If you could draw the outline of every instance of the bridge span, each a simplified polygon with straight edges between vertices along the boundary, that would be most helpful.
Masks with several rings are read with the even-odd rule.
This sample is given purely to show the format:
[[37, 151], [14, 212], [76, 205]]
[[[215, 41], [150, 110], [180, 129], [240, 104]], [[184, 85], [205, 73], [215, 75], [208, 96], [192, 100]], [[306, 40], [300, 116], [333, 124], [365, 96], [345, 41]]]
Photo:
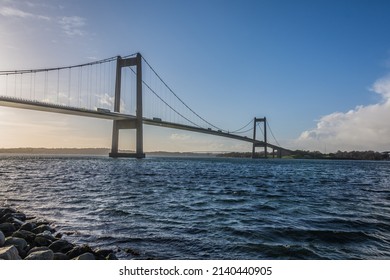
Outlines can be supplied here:
[[[101, 119], [123, 121], [124, 123], [123, 127], [130, 126], [132, 121], [136, 120], [136, 116], [132, 115], [114, 112], [92, 110], [67, 106], [35, 101], [19, 99], [10, 97], [0, 96], [0, 106], [31, 110], [79, 116], [96, 118]], [[265, 145], [264, 141], [253, 139], [246, 136], [237, 135], [226, 132], [210, 129], [212, 128], [204, 128], [169, 122], [158, 119], [143, 118], [143, 123], [147, 125], [163, 127], [194, 132], [218, 136], [251, 143], [261, 146]], [[277, 150], [283, 149], [287, 151], [287, 150], [273, 144], [267, 143], [267, 147]]]
[[[260, 147], [264, 148], [264, 155], [267, 156], [267, 148], [278, 152], [279, 157], [283, 152], [289, 152], [289, 150], [267, 142], [266, 118], [254, 118], [253, 125], [253, 138], [224, 130], [218, 128], [199, 116], [174, 93], [147, 62], [138, 53], [125, 58], [117, 57], [96, 62], [74, 66], [59, 68], [13, 71], [0, 71], [0, 78], [5, 77], [6, 84], [2, 93], [0, 83], [0, 106], [79, 116], [110, 120], [114, 121], [113, 126], [111, 157], [128, 157], [143, 158], [145, 155], [143, 151], [143, 124], [147, 125], [170, 128], [223, 137], [253, 144], [252, 157], [256, 157], [255, 148]], [[92, 92], [83, 100], [84, 87], [93, 88], [93, 82], [97, 83], [94, 89], [99, 90], [98, 85], [102, 70], [84, 70], [88, 67], [96, 67], [110, 62], [115, 62], [115, 80], [113, 92], [113, 108], [99, 108], [91, 104], [92, 96], [97, 99], [98, 94]], [[151, 70], [174, 97], [181, 102], [178, 107], [183, 106], [192, 114], [203, 122], [203, 126], [199, 125], [177, 110], [174, 104], [170, 104], [155, 91], [142, 77], [142, 60]], [[168, 108], [188, 123], [182, 123], [178, 121], [166, 120], [160, 117], [153, 117], [154, 112], [146, 117], [143, 113], [144, 107], [147, 109], [155, 105], [144, 104], [144, 98], [143, 88], [158, 101]], [[131, 70], [135, 77], [133, 81], [135, 94], [133, 102], [135, 109], [135, 115], [121, 112], [123, 98], [121, 94], [124, 89], [122, 82], [123, 67]], [[120, 129], [136, 129], [136, 153], [118, 153], [119, 133]], [[62, 79], [60, 75], [61, 71], [69, 72], [66, 80], [68, 93], [66, 106], [64, 102], [50, 102], [50, 93], [57, 91], [57, 101], [64, 95], [60, 89]], [[38, 84], [36, 76], [43, 72], [44, 78], [41, 101], [37, 97], [36, 88]], [[73, 92], [71, 81], [75, 79], [71, 72], [74, 68], [78, 69], [77, 86], [77, 98], [71, 96]], [[256, 128], [257, 122], [264, 122], [264, 140], [258, 140], [256, 136]], [[49, 78], [52, 71], [56, 72], [56, 84], [50, 92]], [[23, 91], [29, 91], [30, 97], [23, 97]], [[9, 90], [9, 86], [12, 76], [14, 88]], [[30, 82], [30, 87], [23, 85], [26, 80]], [[70, 104], [72, 100], [78, 100], [77, 105]], [[89, 106], [81, 106], [87, 103], [89, 97]], [[88, 80], [84, 82], [82, 78], [86, 76]], [[23, 81], [23, 75], [28, 75]], [[8, 94], [13, 91], [13, 95]], [[100, 88], [102, 83], [100, 80]]]

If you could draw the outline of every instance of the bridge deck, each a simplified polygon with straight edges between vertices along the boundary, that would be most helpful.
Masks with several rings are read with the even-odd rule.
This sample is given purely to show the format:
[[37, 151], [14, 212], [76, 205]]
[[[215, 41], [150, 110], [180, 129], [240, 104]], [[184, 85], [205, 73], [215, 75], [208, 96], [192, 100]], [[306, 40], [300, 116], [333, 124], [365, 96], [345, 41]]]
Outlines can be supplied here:
[[48, 103], [43, 102], [20, 99], [9, 97], [0, 96], [0, 106], [11, 107], [16, 108], [33, 110], [47, 112], [58, 113], [72, 115], [104, 119], [113, 120], [127, 120], [136, 119], [135, 116], [118, 113], [112, 112], [102, 112], [81, 108], [72, 107], [63, 105], [59, 105]]
[[[10, 107], [56, 113], [104, 119], [113, 120], [136, 120], [136, 116], [113, 112], [103, 112], [86, 109], [48, 103], [43, 102], [20, 99], [17, 98], [0, 96], [0, 106]], [[143, 124], [164, 127], [195, 132], [212, 135], [248, 142], [260, 147], [265, 145], [265, 141], [254, 140], [250, 138], [225, 132], [204, 128], [168, 122], [160, 120], [156, 120], [145, 118], [143, 118]], [[267, 147], [277, 150], [283, 150], [288, 151], [287, 149], [268, 143], [267, 142]]]
[[[158, 126], [171, 128], [176, 129], [184, 130], [201, 133], [224, 137], [247, 142], [254, 144], [258, 146], [264, 146], [265, 142], [264, 141], [254, 140], [250, 138], [225, 132], [197, 127], [180, 124], [173, 123], [162, 121], [143, 118], [143, 124]], [[269, 143], [267, 143], [267, 146], [276, 150], [287, 150], [285, 149]]]

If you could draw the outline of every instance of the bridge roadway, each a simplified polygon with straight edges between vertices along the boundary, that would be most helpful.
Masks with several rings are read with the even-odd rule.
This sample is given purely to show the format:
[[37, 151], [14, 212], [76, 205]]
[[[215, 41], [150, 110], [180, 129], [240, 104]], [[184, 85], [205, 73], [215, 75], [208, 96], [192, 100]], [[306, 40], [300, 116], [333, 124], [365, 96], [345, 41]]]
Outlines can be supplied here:
[[[132, 115], [114, 112], [104, 112], [87, 109], [49, 103], [22, 99], [12, 97], [0, 96], [0, 106], [10, 107], [24, 109], [72, 115], [97, 118], [109, 120], [136, 120], [136, 117]], [[143, 123], [147, 125], [151, 125], [195, 132], [212, 135], [228, 138], [236, 140], [248, 142], [260, 147], [265, 145], [264, 141], [255, 140], [247, 137], [210, 129], [168, 122], [158, 119], [143, 118]], [[287, 149], [268, 143], [267, 142], [267, 147], [280, 151], [281, 150], [288, 151]]]

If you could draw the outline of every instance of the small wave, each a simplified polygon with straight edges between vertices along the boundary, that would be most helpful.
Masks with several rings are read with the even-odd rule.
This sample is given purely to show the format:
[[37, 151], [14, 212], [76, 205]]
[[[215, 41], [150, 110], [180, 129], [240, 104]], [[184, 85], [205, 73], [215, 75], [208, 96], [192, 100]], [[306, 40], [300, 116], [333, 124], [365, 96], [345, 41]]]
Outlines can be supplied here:
[[131, 215], [131, 213], [125, 210], [120, 209], [108, 208], [105, 208], [101, 209], [93, 210], [91, 214], [105, 216], [120, 217], [127, 216]]
[[327, 259], [327, 258], [316, 253], [312, 250], [306, 247], [295, 245], [270, 244], [263, 244], [250, 243], [236, 246], [237, 250], [243, 251], [246, 253], [251, 253], [254, 259], [285, 259], [296, 260], [305, 259], [316, 260]]
[[347, 231], [325, 230], [321, 230], [290, 228], [284, 229], [277, 229], [270, 233], [270, 234], [278, 237], [282, 240], [292, 240], [301, 242], [316, 243], [336, 244], [359, 243], [364, 243], [368, 240], [378, 240], [375, 236], [369, 234], [362, 231]]
[[256, 205], [254, 208], [259, 211], [273, 211], [277, 210], [277, 207], [267, 204], [264, 204], [260, 205]]

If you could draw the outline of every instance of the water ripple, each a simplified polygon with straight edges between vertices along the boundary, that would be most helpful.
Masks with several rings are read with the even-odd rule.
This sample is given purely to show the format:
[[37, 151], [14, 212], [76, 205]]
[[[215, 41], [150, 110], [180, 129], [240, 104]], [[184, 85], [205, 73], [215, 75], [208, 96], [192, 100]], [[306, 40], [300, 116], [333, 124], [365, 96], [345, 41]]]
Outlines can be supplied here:
[[192, 259], [390, 259], [390, 164], [386, 162], [312, 161], [284, 160], [208, 159], [151, 158], [140, 161], [124, 159], [116, 160], [100, 157], [0, 157], [0, 203], [16, 207], [30, 214], [40, 216], [55, 222], [56, 227], [65, 233], [67, 238], [75, 242], [89, 242], [93, 246], [114, 248], [121, 258]]

